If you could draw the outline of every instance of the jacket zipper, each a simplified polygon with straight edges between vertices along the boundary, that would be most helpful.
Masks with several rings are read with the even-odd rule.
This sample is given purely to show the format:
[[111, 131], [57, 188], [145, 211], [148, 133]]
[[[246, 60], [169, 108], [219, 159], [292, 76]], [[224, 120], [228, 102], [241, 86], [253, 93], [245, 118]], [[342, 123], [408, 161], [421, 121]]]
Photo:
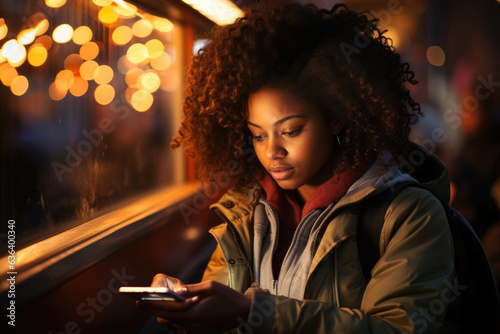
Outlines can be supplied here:
[[318, 246], [319, 241], [318, 240], [319, 236], [322, 236], [325, 231], [325, 230], [328, 225], [326, 222], [329, 220], [331, 220], [335, 217], [334, 214], [337, 215], [339, 214], [341, 210], [358, 205], [358, 204], [366, 198], [370, 196], [374, 191], [371, 191], [371, 192], [367, 194], [357, 201], [345, 204], [337, 208], [333, 211], [328, 214], [328, 215], [323, 221], [318, 232], [315, 236], [311, 249], [311, 257], [314, 257], [314, 255]]
[[232, 233], [237, 245], [239, 251], [249, 271], [250, 278], [250, 282], [253, 283], [254, 282], [253, 273], [251, 266], [249, 262], [248, 257], [244, 249], [243, 243], [240, 236], [238, 234], [233, 224], [218, 208], [214, 208], [214, 210], [228, 225]]

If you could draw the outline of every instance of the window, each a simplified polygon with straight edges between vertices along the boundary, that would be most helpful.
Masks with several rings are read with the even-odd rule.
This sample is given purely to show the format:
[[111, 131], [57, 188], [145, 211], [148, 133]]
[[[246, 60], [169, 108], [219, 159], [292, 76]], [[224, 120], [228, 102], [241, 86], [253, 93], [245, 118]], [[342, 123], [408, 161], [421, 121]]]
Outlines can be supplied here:
[[[126, 201], [131, 202], [137, 196], [185, 183], [183, 152], [173, 152], [168, 145], [180, 122], [184, 63], [185, 27], [176, 21], [144, 12], [135, 6], [120, 0], [44, 0], [24, 1], [1, 1], [0, 6], [0, 79], [1, 173], [1, 241], [7, 241], [7, 221], [15, 220], [17, 250], [110, 212]], [[7, 248], [2, 246], [0, 255], [5, 255]]]

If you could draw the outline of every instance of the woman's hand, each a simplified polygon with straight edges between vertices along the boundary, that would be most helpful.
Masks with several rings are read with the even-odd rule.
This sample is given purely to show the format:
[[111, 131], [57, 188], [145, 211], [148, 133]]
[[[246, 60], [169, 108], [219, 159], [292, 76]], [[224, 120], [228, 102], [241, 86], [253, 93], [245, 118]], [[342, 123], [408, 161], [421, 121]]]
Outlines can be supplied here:
[[251, 299], [243, 294], [236, 291], [220, 283], [213, 281], [208, 281], [197, 284], [179, 286], [175, 291], [187, 298], [186, 302], [169, 302], [161, 301], [141, 302], [140, 306], [148, 309], [150, 313], [158, 317], [158, 322], [172, 325], [177, 329], [185, 329], [191, 332], [201, 332], [206, 333], [217, 332], [237, 327], [240, 324], [246, 323], [251, 304]]

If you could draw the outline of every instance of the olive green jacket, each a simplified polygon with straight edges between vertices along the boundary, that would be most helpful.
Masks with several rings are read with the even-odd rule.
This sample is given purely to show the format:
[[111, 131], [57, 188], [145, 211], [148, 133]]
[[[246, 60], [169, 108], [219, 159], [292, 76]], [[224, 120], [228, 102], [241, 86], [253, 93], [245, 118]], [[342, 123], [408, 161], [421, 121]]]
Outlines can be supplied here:
[[[226, 221], [210, 230], [218, 244], [202, 280], [216, 280], [252, 297], [252, 307], [248, 319], [238, 319], [240, 330], [247, 333], [438, 333], [447, 308], [457, 290], [453, 285], [453, 244], [445, 213], [438, 199], [426, 190], [417, 188], [405, 188], [393, 201], [387, 210], [379, 244], [381, 257], [372, 270], [372, 278], [368, 283], [363, 276], [357, 250], [356, 237], [356, 227], [363, 200], [389, 186], [409, 178], [394, 165], [383, 174], [375, 163], [349, 190], [347, 194], [331, 209], [322, 228], [324, 232], [314, 243], [311, 252], [313, 258], [306, 284], [303, 300], [274, 295], [258, 288], [250, 287], [253, 282], [252, 259], [254, 207], [263, 194], [257, 185], [244, 193], [229, 190], [212, 208]], [[436, 157], [422, 147], [415, 145], [411, 155], [406, 159], [400, 159], [399, 163], [406, 166], [423, 185], [447, 203], [449, 199], [449, 183], [446, 168]]]

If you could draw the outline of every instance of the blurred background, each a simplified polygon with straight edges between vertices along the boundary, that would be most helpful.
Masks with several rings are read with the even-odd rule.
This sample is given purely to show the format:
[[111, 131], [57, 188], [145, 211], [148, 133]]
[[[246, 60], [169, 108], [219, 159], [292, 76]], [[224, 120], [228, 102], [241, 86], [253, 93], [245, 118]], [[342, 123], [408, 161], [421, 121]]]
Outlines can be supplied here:
[[[148, 315], [138, 315], [132, 302], [117, 296], [110, 282], [122, 279], [122, 283], [147, 284], [154, 273], [163, 270], [195, 281], [213, 246], [206, 232], [213, 222], [208, 206], [193, 190], [185, 190], [196, 180], [192, 163], [180, 150], [172, 151], [169, 144], [180, 122], [185, 68], [204, 41], [199, 37], [214, 24], [227, 24], [242, 15], [242, 9], [257, 1], [247, 0], [130, 0], [9, 0], [0, 2], [0, 199], [0, 249], [2, 276], [7, 259], [8, 220], [15, 220], [20, 315], [59, 313], [36, 331], [63, 331], [67, 325], [94, 333], [119, 329], [123, 332], [137, 332]], [[496, 275], [500, 277], [500, 222], [498, 208], [500, 204], [500, 19], [500, 2], [496, 0], [427, 0], [345, 0], [350, 8], [378, 18], [404, 61], [410, 64], [420, 84], [412, 88], [414, 99], [421, 104], [425, 118], [412, 130], [412, 138], [438, 155], [448, 166], [452, 183], [452, 204], [466, 216], [482, 239]], [[329, 9], [338, 1], [301, 1]], [[118, 318], [134, 313], [133, 325], [121, 326]], [[180, 210], [180, 201], [187, 201], [188, 212]], [[8, 286], [4, 284], [1, 288], [3, 303]], [[31, 326], [24, 320], [25, 330]]]

